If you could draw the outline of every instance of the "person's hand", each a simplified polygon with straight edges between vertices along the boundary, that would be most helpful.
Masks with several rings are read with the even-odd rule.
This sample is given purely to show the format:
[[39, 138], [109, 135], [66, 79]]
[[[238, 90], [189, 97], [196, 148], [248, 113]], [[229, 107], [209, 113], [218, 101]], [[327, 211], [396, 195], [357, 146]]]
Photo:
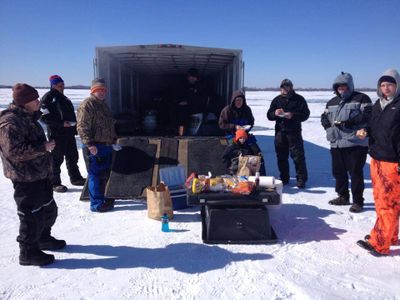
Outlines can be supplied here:
[[69, 121], [64, 121], [64, 127], [71, 127], [71, 125]]
[[280, 116], [284, 114], [284, 110], [281, 108], [277, 109], [275, 111], [275, 116]]
[[283, 113], [285, 114], [285, 118], [290, 119], [292, 119], [293, 115], [293, 113], [289, 112], [285, 112], [287, 113]]
[[92, 155], [96, 155], [98, 151], [96, 146], [92, 145], [94, 146], [90, 146], [88, 147], [89, 151]]
[[356, 136], [362, 140], [364, 140], [367, 136], [367, 131], [363, 128], [358, 130], [357, 129]]
[[325, 130], [331, 127], [331, 124], [328, 118], [324, 112], [321, 116], [321, 124]]
[[51, 152], [55, 147], [55, 141], [53, 140], [51, 140], [45, 143], [45, 147], [46, 151]]

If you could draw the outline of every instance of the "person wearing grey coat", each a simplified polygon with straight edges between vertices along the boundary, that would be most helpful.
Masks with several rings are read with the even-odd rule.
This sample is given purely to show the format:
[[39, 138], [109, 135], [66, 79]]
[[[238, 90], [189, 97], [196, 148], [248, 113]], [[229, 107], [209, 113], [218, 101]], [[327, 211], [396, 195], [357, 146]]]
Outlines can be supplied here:
[[363, 170], [366, 160], [368, 148], [368, 140], [357, 137], [356, 133], [360, 128], [365, 128], [370, 117], [372, 104], [371, 100], [367, 95], [354, 90], [354, 86], [353, 79], [351, 74], [342, 72], [335, 80], [333, 84], [333, 89], [336, 96], [327, 103], [325, 110], [321, 116], [321, 123], [325, 130], [327, 139], [330, 143], [330, 149], [332, 160], [332, 172], [336, 181], [335, 187], [338, 197], [330, 201], [329, 204], [334, 205], [350, 205], [349, 185], [348, 182], [349, 178], [348, 173], [351, 179], [351, 191], [353, 200], [353, 204], [350, 208], [350, 212], [362, 212], [364, 201], [363, 195], [364, 187], [364, 179]]

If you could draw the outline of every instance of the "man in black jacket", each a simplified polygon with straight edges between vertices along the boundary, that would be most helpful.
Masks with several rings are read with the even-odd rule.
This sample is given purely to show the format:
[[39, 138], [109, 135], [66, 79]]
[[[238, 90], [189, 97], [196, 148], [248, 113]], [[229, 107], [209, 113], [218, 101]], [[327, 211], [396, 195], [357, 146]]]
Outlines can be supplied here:
[[204, 114], [206, 111], [207, 104], [209, 100], [209, 92], [206, 86], [200, 79], [199, 73], [197, 69], [192, 68], [187, 71], [185, 83], [178, 93], [176, 101], [174, 108], [174, 113], [178, 126], [179, 135], [183, 135], [184, 131], [188, 132], [187, 130], [190, 125], [192, 115], [197, 114]]
[[288, 158], [289, 153], [294, 162], [296, 171], [297, 187], [303, 189], [305, 186], [308, 176], [305, 158], [303, 142], [301, 131], [301, 123], [308, 119], [310, 112], [304, 97], [296, 93], [293, 88], [293, 83], [288, 79], [284, 79], [280, 86], [281, 94], [274, 98], [267, 113], [267, 118], [271, 121], [276, 121], [275, 130], [275, 147], [280, 175], [283, 184], [288, 184], [290, 179]]
[[53, 175], [52, 180], [53, 190], [57, 192], [67, 192], [67, 187], [62, 185], [60, 175], [61, 171], [60, 168], [65, 156], [68, 173], [70, 178], [71, 184], [80, 186], [85, 184], [85, 179], [82, 177], [77, 164], [79, 157], [76, 144], [75, 137], [77, 133], [76, 128], [76, 117], [72, 102], [64, 94], [64, 82], [62, 78], [56, 74], [50, 77], [51, 90], [44, 95], [41, 100], [41, 106], [43, 113], [41, 120], [47, 125], [47, 130], [48, 138], [55, 141], [56, 145], [52, 152], [53, 164]]

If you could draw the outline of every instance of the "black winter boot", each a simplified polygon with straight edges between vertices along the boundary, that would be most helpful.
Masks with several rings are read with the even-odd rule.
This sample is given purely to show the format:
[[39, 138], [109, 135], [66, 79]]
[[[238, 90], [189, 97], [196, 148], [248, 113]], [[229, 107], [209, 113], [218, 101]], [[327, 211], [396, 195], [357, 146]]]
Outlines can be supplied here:
[[75, 186], [84, 186], [86, 181], [86, 178], [81, 177], [79, 178], [75, 178], [70, 180], [71, 184]]
[[50, 264], [54, 262], [54, 255], [44, 253], [36, 246], [21, 246], [20, 249], [19, 263], [20, 265], [29, 266], [29, 265], [36, 266], [42, 266]]
[[43, 240], [39, 240], [38, 244], [40, 250], [59, 250], [65, 247], [66, 245], [66, 244], [65, 240], [59, 240], [51, 236], [47, 237], [49, 238]]
[[53, 185], [53, 190], [54, 192], [63, 193], [67, 191], [68, 189], [67, 187], [61, 184], [59, 185]]
[[336, 205], [340, 206], [345, 205], [350, 205], [349, 198], [350, 197], [340, 196], [334, 199], [329, 201], [328, 203], [331, 205]]

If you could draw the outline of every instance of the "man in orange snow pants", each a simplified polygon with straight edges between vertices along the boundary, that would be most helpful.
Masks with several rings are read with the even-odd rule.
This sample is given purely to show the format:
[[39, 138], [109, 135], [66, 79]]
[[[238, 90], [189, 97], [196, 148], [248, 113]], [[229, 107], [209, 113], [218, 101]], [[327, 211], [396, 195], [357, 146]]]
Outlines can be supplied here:
[[389, 252], [390, 245], [398, 245], [399, 222], [400, 200], [400, 176], [398, 172], [398, 163], [387, 162], [371, 159], [371, 175], [373, 186], [373, 192], [377, 216], [376, 224], [372, 230], [368, 242], [378, 253], [388, 254]]
[[[371, 174], [377, 219], [375, 224], [370, 234], [365, 237], [365, 240], [358, 241], [357, 244], [375, 255], [385, 255], [389, 254], [390, 246], [398, 244], [400, 205], [400, 85], [400, 75], [395, 69], [389, 69], [379, 79], [377, 92], [379, 97], [372, 109], [370, 122], [368, 127], [369, 145], [369, 153], [372, 158], [371, 163]], [[364, 129], [357, 131], [357, 136], [362, 137], [367, 135]]]

